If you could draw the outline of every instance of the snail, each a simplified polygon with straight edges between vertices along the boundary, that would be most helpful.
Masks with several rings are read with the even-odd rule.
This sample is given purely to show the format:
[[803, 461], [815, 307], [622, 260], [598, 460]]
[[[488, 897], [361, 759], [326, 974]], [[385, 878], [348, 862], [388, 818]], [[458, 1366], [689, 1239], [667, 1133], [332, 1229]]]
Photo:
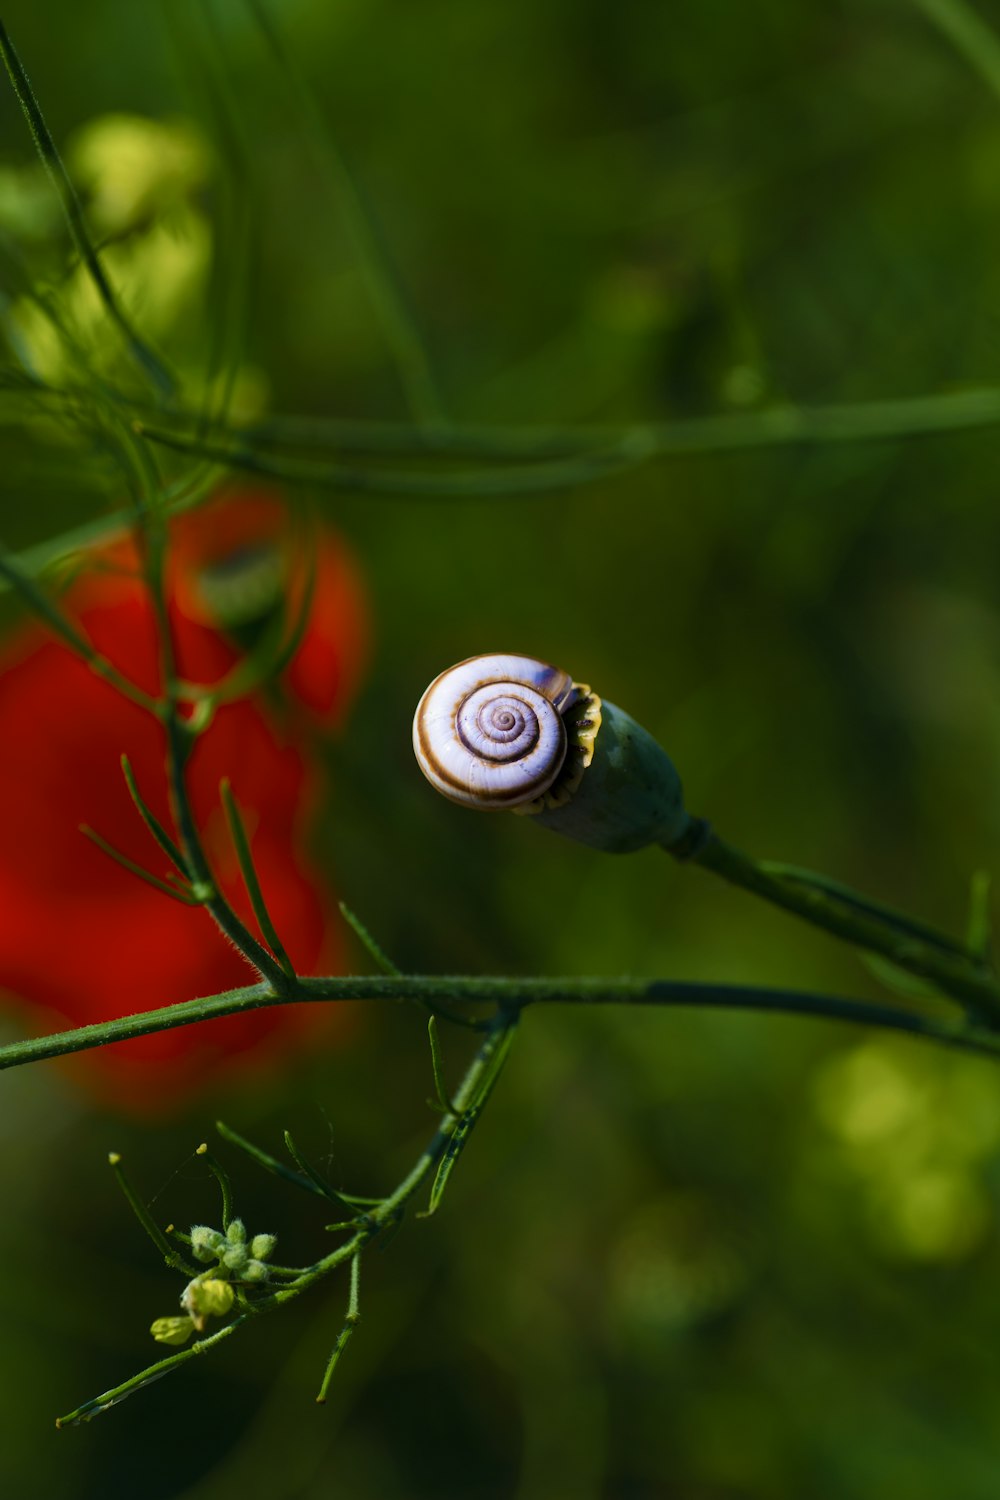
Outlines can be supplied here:
[[534, 817], [539, 823], [580, 842], [610, 852], [629, 852], [655, 842], [681, 853], [697, 822], [686, 813], [679, 776], [665, 751], [631, 717], [558, 668], [524, 655], [498, 654], [471, 657], [442, 673], [425, 689], [412, 723], [414, 751], [423, 774], [443, 796], [464, 806], [486, 810], [507, 809]]

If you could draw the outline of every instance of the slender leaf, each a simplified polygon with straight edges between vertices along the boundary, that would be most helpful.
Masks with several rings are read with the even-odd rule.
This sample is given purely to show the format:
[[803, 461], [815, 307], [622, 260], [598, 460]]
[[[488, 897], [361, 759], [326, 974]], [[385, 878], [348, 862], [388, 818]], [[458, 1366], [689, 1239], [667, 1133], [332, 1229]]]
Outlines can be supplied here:
[[431, 1190], [427, 1209], [421, 1217], [429, 1217], [436, 1212], [455, 1166], [503, 1069], [513, 1041], [516, 1023], [510, 1021], [503, 1030], [475, 1091], [474, 1096], [459, 1118], [448, 1140], [439, 1164]]
[[204, 904], [204, 895], [191, 886], [183, 887], [161, 879], [148, 871], [118, 850], [94, 830], [85, 824], [80, 826], [80, 831], [105, 854], [128, 871], [162, 893], [190, 906]]
[[431, 1050], [432, 1068], [438, 1102], [445, 1114], [455, 1114], [457, 1111], [448, 1094], [444, 1076], [443, 1061], [438, 1034], [436, 1017], [432, 1014], [428, 1020], [428, 1036]]
[[209, 1149], [206, 1143], [202, 1143], [196, 1150], [196, 1155], [203, 1158], [219, 1184], [222, 1200], [222, 1229], [227, 1232], [233, 1216], [233, 1194], [231, 1181], [223, 1166]]
[[260, 1166], [272, 1174], [305, 1191], [324, 1197], [329, 1196], [310, 1179], [293, 1171], [283, 1163], [252, 1143], [223, 1122], [216, 1120], [216, 1129], [222, 1138], [242, 1151]]
[[353, 1206], [350, 1200], [329, 1185], [318, 1171], [300, 1151], [290, 1133], [286, 1129], [284, 1136], [286, 1147], [299, 1169], [310, 1181], [316, 1191], [333, 1203], [348, 1210]]
[[858, 950], [857, 956], [869, 972], [889, 991], [904, 998], [924, 1000], [943, 998], [940, 989], [930, 982], [908, 972], [880, 954]]
[[145, 825], [157, 843], [185, 879], [189, 879], [189, 873], [182, 853], [147, 805], [139, 792], [136, 780], [127, 755], [123, 754], [121, 758], [122, 770], [130, 796]]
[[340, 912], [355, 933], [362, 945], [373, 960], [379, 970], [394, 977], [401, 977], [401, 971], [385, 953], [361, 920], [342, 900], [339, 904]]
[[198, 1274], [197, 1269], [188, 1263], [170, 1243], [135, 1190], [125, 1172], [120, 1154], [112, 1151], [108, 1157], [118, 1185], [142, 1227], [163, 1257], [167, 1265], [173, 1269], [180, 1269], [193, 1278]]
[[224, 778], [220, 784], [220, 794], [230, 834], [245, 887], [261, 933], [284, 972], [291, 978], [295, 975], [294, 967], [276, 931], [261, 890], [243, 820], [228, 779]]
[[863, 895], [829, 877], [799, 867], [772, 861], [760, 861], [760, 868], [785, 880], [813, 889], [847, 907], [874, 918], [895, 930], [918, 938], [947, 953], [968, 958], [969, 950], [963, 943], [918, 920]]

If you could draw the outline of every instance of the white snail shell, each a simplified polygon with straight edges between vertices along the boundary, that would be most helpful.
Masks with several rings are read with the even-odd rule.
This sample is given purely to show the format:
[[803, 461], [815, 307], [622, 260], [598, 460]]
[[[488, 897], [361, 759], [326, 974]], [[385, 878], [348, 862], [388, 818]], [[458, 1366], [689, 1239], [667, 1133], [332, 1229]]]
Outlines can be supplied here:
[[534, 801], [550, 788], [559, 775], [567, 755], [567, 731], [561, 715], [578, 700], [579, 691], [567, 673], [528, 656], [499, 654], [471, 657], [439, 675], [426, 690], [415, 712], [412, 743], [422, 772], [437, 790], [454, 802], [477, 808], [503, 809]]

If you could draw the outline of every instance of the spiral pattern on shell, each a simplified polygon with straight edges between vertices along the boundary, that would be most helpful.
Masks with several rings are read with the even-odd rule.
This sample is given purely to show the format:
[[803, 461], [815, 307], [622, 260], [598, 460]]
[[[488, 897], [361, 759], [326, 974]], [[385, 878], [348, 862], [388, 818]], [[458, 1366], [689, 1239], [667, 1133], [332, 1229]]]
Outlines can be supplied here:
[[414, 716], [413, 741], [416, 757], [425, 776], [446, 798], [466, 806], [490, 809], [509, 808], [534, 801], [549, 789], [560, 773], [567, 754], [567, 731], [561, 715], [577, 701], [577, 688], [567, 673], [529, 657], [506, 654], [471, 657], [439, 675], [423, 694]]

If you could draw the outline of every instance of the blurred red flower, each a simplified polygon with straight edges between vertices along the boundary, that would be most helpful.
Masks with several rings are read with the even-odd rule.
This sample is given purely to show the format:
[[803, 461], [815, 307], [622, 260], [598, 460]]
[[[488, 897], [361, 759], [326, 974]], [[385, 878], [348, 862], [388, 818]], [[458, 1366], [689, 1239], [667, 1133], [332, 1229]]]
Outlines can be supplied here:
[[[170, 868], [131, 804], [120, 770], [120, 755], [127, 752], [145, 801], [168, 827], [164, 730], [156, 719], [99, 678], [69, 648], [29, 623], [9, 639], [0, 657], [0, 987], [33, 1012], [32, 1031], [84, 1024], [250, 983], [254, 973], [202, 910], [174, 902], [122, 868], [79, 833], [82, 822], [161, 879]], [[220, 888], [256, 932], [220, 806], [218, 784], [227, 775], [245, 818], [264, 897], [290, 957], [301, 971], [337, 970], [341, 959], [330, 891], [304, 851], [304, 829], [320, 791], [298, 705], [329, 722], [343, 714], [363, 663], [366, 613], [357, 570], [333, 532], [310, 538], [316, 586], [299, 648], [283, 677], [285, 709], [258, 696], [222, 705], [195, 747], [187, 771], [193, 807]], [[173, 527], [167, 599], [181, 677], [202, 684], [219, 682], [283, 607], [294, 616], [310, 572], [291, 544], [286, 513], [277, 500], [254, 494], [234, 496], [182, 518]], [[330, 1019], [328, 1008], [308, 1005], [261, 1010], [130, 1041], [80, 1055], [87, 1074], [106, 1102], [134, 1110], [169, 1109], [211, 1079], [265, 1065]], [[122, 545], [96, 555], [61, 601], [96, 649], [148, 693], [159, 689], [158, 645], [152, 611], [130, 546]]]
[[[199, 671], [221, 676], [275, 619], [281, 610], [294, 621], [304, 603], [309, 603], [308, 620], [300, 645], [282, 678], [291, 706], [301, 707], [327, 724], [336, 722], [351, 701], [366, 652], [366, 609], [357, 569], [343, 546], [327, 528], [314, 535], [289, 526], [287, 512], [267, 493], [243, 491], [227, 500], [193, 511], [174, 526], [169, 585], [177, 615], [192, 627], [207, 626], [218, 649], [220, 634], [228, 649], [215, 658], [219, 664], [210, 668], [208, 655], [197, 658], [187, 675], [196, 682], [213, 680]], [[316, 570], [311, 600], [306, 600], [311, 558]]]

